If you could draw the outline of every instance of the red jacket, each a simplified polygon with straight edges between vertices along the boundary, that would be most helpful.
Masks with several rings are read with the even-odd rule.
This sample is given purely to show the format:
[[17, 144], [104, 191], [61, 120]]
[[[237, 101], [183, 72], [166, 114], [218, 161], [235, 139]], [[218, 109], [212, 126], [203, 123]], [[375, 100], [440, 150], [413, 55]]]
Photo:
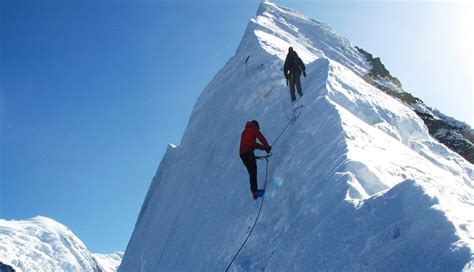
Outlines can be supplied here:
[[[269, 146], [267, 141], [263, 135], [259, 130], [255, 124], [251, 122], [247, 122], [244, 131], [242, 132], [240, 146], [240, 155], [247, 152], [254, 151], [257, 147], [257, 149], [266, 150]], [[257, 143], [256, 140], [257, 139], [259, 140], [261, 144]]]

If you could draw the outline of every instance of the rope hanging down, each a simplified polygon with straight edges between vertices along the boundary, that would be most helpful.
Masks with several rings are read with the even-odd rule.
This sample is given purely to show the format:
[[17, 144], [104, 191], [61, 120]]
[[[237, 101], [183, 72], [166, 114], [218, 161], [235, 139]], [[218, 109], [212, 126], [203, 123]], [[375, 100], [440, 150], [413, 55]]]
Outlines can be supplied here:
[[[265, 195], [263, 195], [257, 215], [252, 227], [251, 228], [247, 236], [242, 244], [236, 253], [227, 267], [225, 271], [227, 272], [231, 266], [234, 262], [236, 258], [239, 254], [242, 249], [245, 245], [254, 229], [261, 213], [262, 207], [263, 207], [264, 199]], [[269, 155], [266, 156], [256, 157], [258, 159], [266, 159], [265, 176], [264, 190], [266, 189], [268, 170], [268, 161]]]
[[[228, 272], [228, 271], [232, 265], [242, 249], [245, 245], [254, 229], [258, 221], [263, 206], [264, 200], [264, 195], [263, 194], [262, 199], [258, 212], [255, 220], [247, 236], [242, 244], [236, 253], [227, 267], [225, 271]], [[293, 111], [293, 115], [289, 122], [288, 123], [271, 145], [272, 146], [275, 144], [284, 133], [290, 125], [296, 121], [296, 118], [295, 111]], [[265, 159], [266, 161], [265, 171], [265, 175], [264, 192], [266, 189], [267, 180], [268, 174], [268, 160], [271, 155], [272, 154], [267, 154], [269, 155], [261, 156], [256, 156], [256, 159]], [[248, 59], [249, 58], [247, 58], [246, 63]]]

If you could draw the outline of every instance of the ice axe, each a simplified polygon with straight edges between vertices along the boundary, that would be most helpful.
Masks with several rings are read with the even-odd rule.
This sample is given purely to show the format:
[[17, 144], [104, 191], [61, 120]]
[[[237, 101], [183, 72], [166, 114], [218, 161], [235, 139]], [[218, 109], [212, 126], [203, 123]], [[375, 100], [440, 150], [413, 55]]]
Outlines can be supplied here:
[[267, 159], [271, 157], [272, 155], [272, 153], [268, 153], [267, 155], [257, 156], [254, 157], [258, 160], [263, 159]]

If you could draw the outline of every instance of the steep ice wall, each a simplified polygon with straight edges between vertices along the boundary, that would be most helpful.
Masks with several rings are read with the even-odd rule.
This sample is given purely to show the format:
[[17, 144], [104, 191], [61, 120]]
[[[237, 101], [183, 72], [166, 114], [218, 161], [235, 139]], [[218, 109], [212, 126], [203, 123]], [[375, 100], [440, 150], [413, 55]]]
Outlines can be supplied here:
[[[329, 26], [272, 3], [262, 3], [256, 17], [252, 18], [236, 53], [208, 85], [197, 101], [180, 145], [168, 148], [148, 192], [121, 266], [120, 271], [223, 271], [241, 245], [254, 221], [261, 200], [252, 201], [246, 172], [238, 155], [240, 135], [246, 120], [258, 119], [262, 130], [272, 144], [291, 118], [291, 105], [281, 70], [288, 45], [293, 46], [307, 65], [308, 78], [302, 78], [304, 95], [299, 102], [304, 104], [301, 115], [273, 146], [273, 155], [269, 163], [267, 191], [262, 213], [251, 236], [231, 267], [235, 271], [268, 271], [381, 270], [388, 271], [411, 270], [424, 271], [469, 269], [474, 245], [474, 169], [472, 165], [431, 138], [421, 120], [408, 108], [395, 99], [379, 91], [360, 77], [369, 69], [363, 58], [348, 40], [336, 34]], [[265, 163], [259, 161], [259, 186], [263, 187]]]

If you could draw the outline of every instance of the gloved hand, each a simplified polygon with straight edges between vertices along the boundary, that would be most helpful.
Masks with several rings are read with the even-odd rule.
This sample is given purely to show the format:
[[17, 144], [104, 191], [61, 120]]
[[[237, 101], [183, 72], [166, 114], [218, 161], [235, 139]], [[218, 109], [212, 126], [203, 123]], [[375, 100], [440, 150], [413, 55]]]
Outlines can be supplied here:
[[270, 152], [272, 148], [271, 146], [268, 146], [266, 149], [267, 154], [270, 153]]
[[306, 77], [306, 73], [307, 72], [303, 71], [303, 76]]

